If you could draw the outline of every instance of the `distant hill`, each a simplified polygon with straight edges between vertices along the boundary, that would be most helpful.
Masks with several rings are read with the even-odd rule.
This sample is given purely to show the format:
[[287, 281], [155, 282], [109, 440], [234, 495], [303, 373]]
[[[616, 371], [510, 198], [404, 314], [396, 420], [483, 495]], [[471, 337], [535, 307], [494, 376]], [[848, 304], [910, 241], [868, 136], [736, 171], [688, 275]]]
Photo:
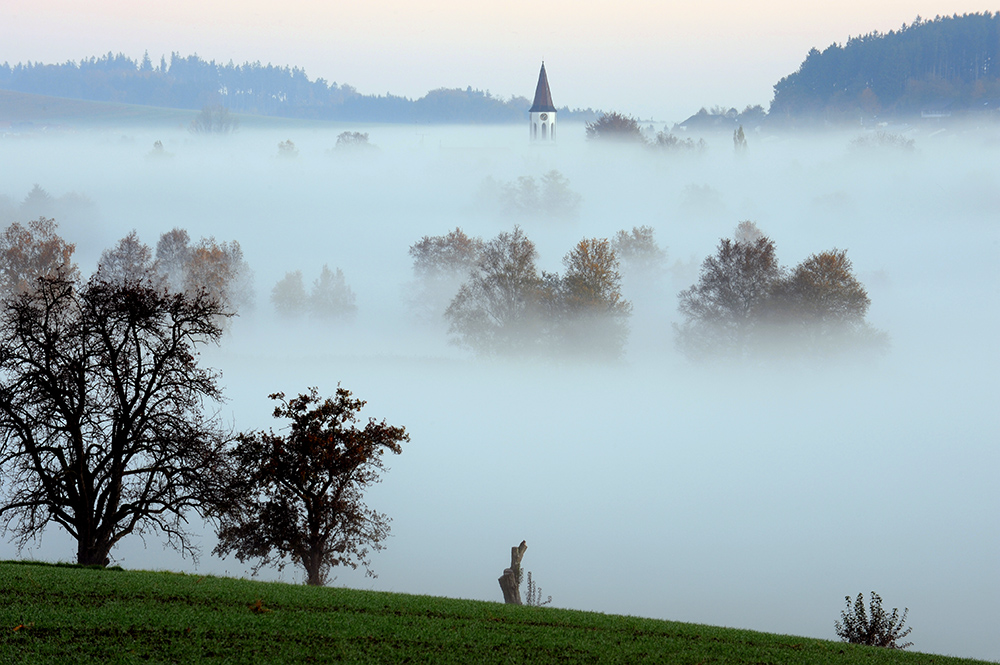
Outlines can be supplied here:
[[193, 111], [168, 109], [108, 102], [97, 102], [10, 91], [0, 89], [0, 135], [6, 130], [26, 130], [34, 128], [83, 122], [92, 123], [117, 123], [158, 121], [165, 123], [187, 125], [195, 115]]
[[886, 33], [875, 32], [850, 39], [843, 45], [834, 44], [822, 51], [812, 49], [797, 71], [781, 79], [774, 87], [775, 94], [768, 113], [771, 120], [817, 117], [829, 120], [854, 120], [871, 117], [926, 115], [939, 116], [962, 112], [1000, 111], [1000, 15], [988, 12], [935, 18], [929, 22], [917, 17], [911, 25]]
[[[351, 85], [331, 83], [321, 79], [310, 80], [302, 69], [252, 63], [224, 64], [203, 60], [196, 55], [183, 57], [173, 52], [169, 64], [164, 57], [155, 67], [147, 55], [140, 61], [109, 53], [103, 57], [59, 64], [28, 63], [11, 66], [6, 63], [0, 65], [0, 89], [62, 98], [194, 110], [221, 104], [235, 113], [318, 120], [424, 123], [513, 123], [526, 121], [530, 100], [519, 96], [504, 99], [475, 89], [437, 89], [416, 100], [394, 95], [362, 95]], [[561, 117], [590, 120], [597, 116], [594, 111], [571, 111], [564, 106]]]

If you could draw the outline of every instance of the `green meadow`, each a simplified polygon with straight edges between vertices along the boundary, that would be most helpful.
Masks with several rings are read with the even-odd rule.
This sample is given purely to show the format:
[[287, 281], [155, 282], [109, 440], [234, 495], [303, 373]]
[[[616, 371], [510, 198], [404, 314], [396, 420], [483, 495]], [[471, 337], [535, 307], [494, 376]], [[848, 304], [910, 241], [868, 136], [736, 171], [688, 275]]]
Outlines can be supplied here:
[[320, 663], [711, 663], [973, 663], [977, 661], [734, 629], [543, 607], [510, 606], [497, 603], [335, 588], [316, 588], [286, 584], [162, 572], [130, 571], [20, 562], [0, 562], [0, 663]]

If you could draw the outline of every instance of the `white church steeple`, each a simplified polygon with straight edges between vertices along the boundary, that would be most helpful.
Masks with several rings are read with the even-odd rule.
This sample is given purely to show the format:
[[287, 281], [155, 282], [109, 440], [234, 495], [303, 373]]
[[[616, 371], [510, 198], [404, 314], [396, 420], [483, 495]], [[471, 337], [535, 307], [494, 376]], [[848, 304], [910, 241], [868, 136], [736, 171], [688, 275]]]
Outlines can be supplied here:
[[556, 108], [553, 103], [545, 69], [544, 61], [541, 66], [533, 103], [529, 111], [530, 135], [532, 143], [555, 143]]

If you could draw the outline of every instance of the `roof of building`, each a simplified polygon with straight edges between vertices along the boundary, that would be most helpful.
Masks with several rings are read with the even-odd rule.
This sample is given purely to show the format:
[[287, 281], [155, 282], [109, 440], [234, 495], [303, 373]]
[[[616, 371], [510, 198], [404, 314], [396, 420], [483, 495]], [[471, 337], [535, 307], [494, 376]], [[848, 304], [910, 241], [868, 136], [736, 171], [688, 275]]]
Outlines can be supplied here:
[[541, 68], [535, 93], [534, 100], [529, 112], [557, 112], [553, 103], [545, 69], [543, 61]]

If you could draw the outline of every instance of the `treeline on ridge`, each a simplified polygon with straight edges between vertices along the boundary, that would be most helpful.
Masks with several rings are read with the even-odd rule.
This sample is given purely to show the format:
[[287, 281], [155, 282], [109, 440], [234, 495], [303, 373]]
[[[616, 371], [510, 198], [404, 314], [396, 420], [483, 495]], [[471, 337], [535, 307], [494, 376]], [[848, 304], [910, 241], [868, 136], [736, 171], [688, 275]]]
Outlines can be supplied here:
[[954, 111], [995, 110], [1000, 104], [1000, 14], [986, 12], [924, 19], [918, 16], [911, 24], [887, 33], [874, 32], [849, 39], [844, 45], [832, 44], [821, 52], [813, 47], [797, 71], [783, 78], [774, 86], [775, 94], [768, 115], [773, 119], [812, 116], [834, 121], [851, 119], [856, 121], [859, 116], [902, 115], [921, 113], [944, 114]]
[[[248, 62], [241, 65], [202, 60], [197, 54], [184, 57], [175, 52], [155, 65], [146, 53], [141, 61], [110, 52], [104, 56], [56, 64], [31, 63], [0, 64], [0, 88], [12, 91], [85, 100], [188, 109], [222, 106], [235, 113], [323, 120], [364, 120], [376, 122], [511, 123], [525, 120], [530, 101], [520, 95], [506, 99], [469, 87], [465, 89], [435, 89], [416, 100], [394, 95], [363, 95], [351, 86], [317, 78], [311, 81], [302, 68]], [[592, 119], [594, 111], [574, 111], [564, 108], [562, 117], [578, 115], [583, 119]]]

